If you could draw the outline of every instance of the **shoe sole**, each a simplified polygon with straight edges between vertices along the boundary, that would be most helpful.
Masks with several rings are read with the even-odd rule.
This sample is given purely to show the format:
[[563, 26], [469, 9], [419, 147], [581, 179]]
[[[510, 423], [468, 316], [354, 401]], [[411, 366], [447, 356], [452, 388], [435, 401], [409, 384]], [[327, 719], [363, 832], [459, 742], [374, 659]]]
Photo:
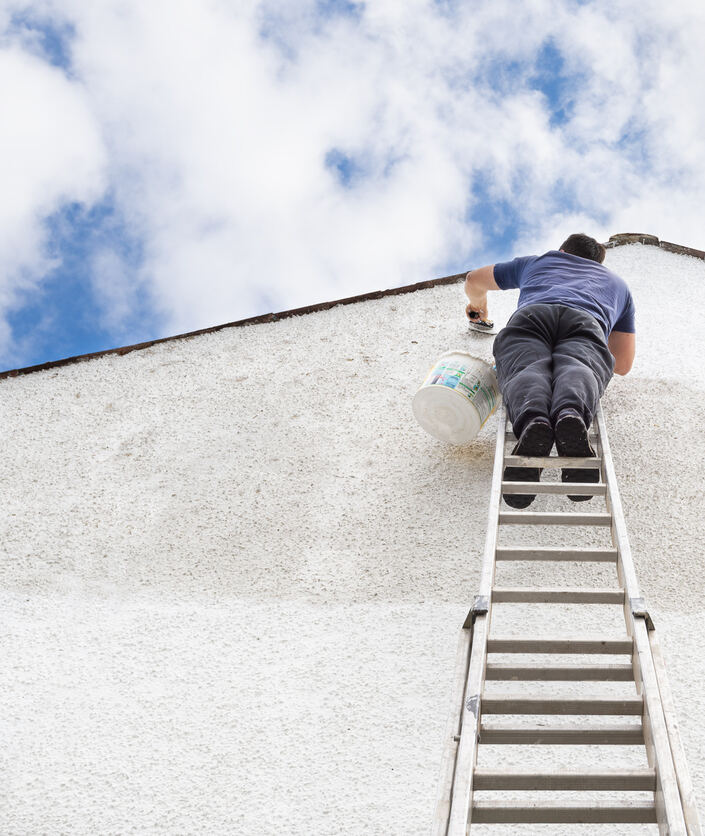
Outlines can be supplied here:
[[[537, 422], [528, 426], [512, 451], [512, 455], [529, 456], [547, 456], [552, 448], [554, 440], [553, 430], [549, 425], [541, 422]], [[538, 482], [540, 478], [541, 468], [507, 466], [504, 470], [503, 477], [504, 481], [515, 481]], [[533, 501], [536, 495], [522, 494], [507, 494], [502, 496], [506, 504], [512, 508], [521, 509], [528, 507]]]
[[[555, 433], [556, 447], [559, 456], [581, 458], [595, 457], [595, 453], [589, 441], [587, 428], [581, 419], [576, 416], [568, 415], [556, 422]], [[563, 468], [561, 478], [564, 483], [578, 482], [589, 483], [597, 483], [600, 479], [600, 469]], [[575, 502], [592, 500], [592, 495], [568, 495], [568, 499]]]

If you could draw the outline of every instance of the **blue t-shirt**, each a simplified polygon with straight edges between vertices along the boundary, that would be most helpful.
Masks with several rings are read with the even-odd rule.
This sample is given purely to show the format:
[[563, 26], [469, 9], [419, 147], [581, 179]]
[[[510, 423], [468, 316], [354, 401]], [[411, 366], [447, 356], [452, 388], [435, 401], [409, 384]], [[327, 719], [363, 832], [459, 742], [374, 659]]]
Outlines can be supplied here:
[[494, 264], [494, 280], [502, 290], [520, 288], [518, 308], [536, 304], [560, 304], [587, 312], [597, 319], [607, 338], [612, 330], [630, 333], [635, 333], [635, 311], [632, 296], [624, 280], [597, 262], [567, 253], [553, 250], [539, 256], [520, 257], [508, 262]]

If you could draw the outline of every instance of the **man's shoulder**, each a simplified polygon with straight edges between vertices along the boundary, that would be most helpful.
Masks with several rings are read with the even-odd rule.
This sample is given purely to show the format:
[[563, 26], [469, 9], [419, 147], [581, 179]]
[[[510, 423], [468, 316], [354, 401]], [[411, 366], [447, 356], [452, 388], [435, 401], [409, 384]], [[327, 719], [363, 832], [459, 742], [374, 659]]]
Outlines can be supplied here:
[[603, 269], [604, 273], [608, 275], [615, 283], [626, 290], [627, 293], [630, 293], [628, 284], [625, 279], [613, 271], [603, 265], [598, 265]]
[[526, 256], [514, 258], [511, 261], [495, 263], [493, 269], [495, 281], [500, 289], [505, 290], [519, 288], [524, 274], [528, 265], [536, 259], [536, 256]]
[[521, 262], [525, 262], [541, 258], [541, 256], [533, 255], [529, 255], [527, 256], [518, 256], [511, 259], [507, 261], [502, 261], [496, 263], [498, 264], [516, 264]]
[[521, 274], [526, 268], [531, 266], [543, 256], [536, 255], [528, 255], [526, 256], [519, 256], [514, 258], [510, 261], [501, 263], [502, 268], [509, 269], [518, 274]]

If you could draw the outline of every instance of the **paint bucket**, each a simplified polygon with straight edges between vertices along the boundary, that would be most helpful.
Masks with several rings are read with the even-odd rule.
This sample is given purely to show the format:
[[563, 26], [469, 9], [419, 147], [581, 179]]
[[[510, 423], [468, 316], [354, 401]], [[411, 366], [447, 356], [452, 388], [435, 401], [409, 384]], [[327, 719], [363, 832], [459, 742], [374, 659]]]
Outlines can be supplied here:
[[434, 365], [412, 401], [412, 411], [419, 424], [428, 432], [437, 439], [455, 444], [467, 443], [476, 437], [481, 428], [499, 404], [501, 396], [493, 367], [485, 361], [462, 351], [450, 351], [443, 355]]

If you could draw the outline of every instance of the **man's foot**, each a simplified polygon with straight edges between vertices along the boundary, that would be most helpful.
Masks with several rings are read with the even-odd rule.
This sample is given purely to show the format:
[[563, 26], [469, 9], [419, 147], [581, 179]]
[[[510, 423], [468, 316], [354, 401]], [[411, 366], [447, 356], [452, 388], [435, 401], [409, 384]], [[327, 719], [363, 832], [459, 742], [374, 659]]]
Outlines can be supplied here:
[[[548, 421], [540, 418], [535, 418], [526, 426], [513, 450], [512, 455], [539, 457], [547, 456], [550, 452], [553, 445], [554, 437], [553, 429]], [[515, 481], [538, 482], [540, 478], [541, 468], [507, 466], [504, 470], [503, 481]], [[535, 495], [523, 494], [504, 494], [503, 498], [506, 504], [513, 508], [520, 509], [528, 507], [535, 500]]]
[[[595, 453], [589, 442], [588, 431], [581, 416], [575, 410], [565, 410], [559, 414], [555, 426], [555, 438], [558, 455], [564, 457], [574, 457], [583, 458], [594, 457]], [[562, 473], [562, 482], [567, 483], [573, 482], [592, 483], [600, 482], [600, 469], [563, 468]], [[569, 495], [569, 499], [575, 502], [591, 500], [592, 495]]]

